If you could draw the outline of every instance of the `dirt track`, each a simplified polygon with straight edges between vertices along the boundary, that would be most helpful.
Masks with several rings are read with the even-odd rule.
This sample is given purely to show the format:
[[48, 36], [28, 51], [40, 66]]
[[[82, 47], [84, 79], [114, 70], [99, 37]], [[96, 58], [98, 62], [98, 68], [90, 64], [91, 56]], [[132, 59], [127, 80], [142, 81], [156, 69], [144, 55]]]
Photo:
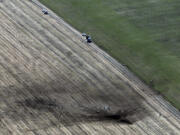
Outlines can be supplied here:
[[[167, 134], [176, 135], [180, 134], [180, 113], [159, 95], [150, 89], [124, 67], [117, 62], [112, 58], [93, 44], [87, 45], [81, 37], [79, 32], [72, 28], [52, 12], [48, 15], [43, 15], [41, 11], [42, 6], [37, 1], [34, 2], [26, 0], [2, 0], [0, 3], [0, 135], [62, 135], [72, 135], [70, 134], [81, 135], [86, 134], [101, 135], [110, 134], [115, 135], [124, 134], [128, 135], [141, 134], [152, 134], [163, 135]], [[105, 110], [106, 106], [110, 106], [110, 110]]]

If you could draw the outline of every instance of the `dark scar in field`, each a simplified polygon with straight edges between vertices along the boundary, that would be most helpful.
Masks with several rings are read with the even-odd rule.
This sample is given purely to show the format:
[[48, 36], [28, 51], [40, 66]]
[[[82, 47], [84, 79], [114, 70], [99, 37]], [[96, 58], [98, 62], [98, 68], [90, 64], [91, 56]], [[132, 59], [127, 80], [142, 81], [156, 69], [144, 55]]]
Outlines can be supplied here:
[[[27, 99], [17, 103], [22, 106], [23, 106], [43, 112], [49, 112], [53, 114], [62, 124], [66, 126], [70, 126], [77, 123], [84, 122], [111, 122], [128, 124], [132, 124], [137, 120], [135, 119], [129, 118], [136, 113], [138, 113], [138, 110], [133, 109], [123, 110], [119, 110], [115, 112], [111, 112], [111, 111], [104, 108], [93, 108], [85, 107], [75, 108], [78, 109], [82, 109], [83, 113], [75, 113], [69, 112], [66, 110], [64, 110], [63, 106], [60, 105], [56, 103], [57, 102], [50, 99], [36, 98], [34, 99]], [[68, 121], [66, 119], [67, 117]]]
[[[136, 94], [127, 93], [124, 90], [122, 95], [121, 93], [112, 92], [108, 94], [103, 93], [99, 92], [93, 93], [83, 90], [80, 90], [76, 92], [69, 91], [66, 87], [56, 86], [56, 89], [52, 88], [46, 88], [46, 85], [35, 85], [35, 84], [31, 87], [26, 87], [26, 89], [14, 89], [18, 95], [21, 95], [26, 98], [21, 99], [17, 98], [15, 102], [11, 105], [11, 109], [6, 111], [10, 113], [5, 114], [11, 119], [16, 120], [14, 121], [30, 119], [35, 121], [38, 126], [42, 128], [45, 125], [37, 121], [41, 121], [41, 117], [45, 118], [51, 116], [49, 117], [54, 117], [53, 120], [49, 120], [49, 123], [51, 123], [51, 126], [63, 125], [64, 126], [71, 126], [83, 123], [101, 122], [102, 123], [125, 124], [132, 124], [136, 122], [145, 118], [150, 115], [143, 105], [143, 98]], [[31, 96], [28, 96], [28, 93], [31, 93]], [[128, 96], [124, 95], [125, 94], [128, 94]]]

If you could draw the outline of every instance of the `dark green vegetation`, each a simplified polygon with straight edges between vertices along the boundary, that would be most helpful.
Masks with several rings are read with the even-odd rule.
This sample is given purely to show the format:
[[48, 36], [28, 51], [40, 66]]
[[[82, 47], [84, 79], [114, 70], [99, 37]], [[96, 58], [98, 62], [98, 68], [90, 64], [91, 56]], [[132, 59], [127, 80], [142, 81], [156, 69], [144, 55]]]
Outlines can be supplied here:
[[[154, 89], [158, 91], [175, 106], [180, 110], [180, 38], [180, 0], [107, 0], [39, 0], [44, 4], [50, 8], [74, 27], [82, 32], [85, 32], [91, 35], [96, 43], [98, 45], [112, 56], [122, 63], [127, 65], [129, 69], [137, 75]], [[153, 83], [150, 81], [153, 80]]]

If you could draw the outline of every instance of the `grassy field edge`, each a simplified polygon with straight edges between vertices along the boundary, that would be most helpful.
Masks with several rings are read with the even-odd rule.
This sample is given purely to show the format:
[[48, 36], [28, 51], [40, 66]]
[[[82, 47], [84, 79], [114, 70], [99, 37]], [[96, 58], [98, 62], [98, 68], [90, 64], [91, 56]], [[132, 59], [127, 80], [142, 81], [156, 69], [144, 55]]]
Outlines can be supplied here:
[[92, 35], [93, 39], [97, 45], [121, 63], [124, 64], [141, 79], [150, 86], [154, 89], [158, 91], [169, 101], [176, 107], [180, 110], [180, 95], [179, 91], [180, 87], [180, 58], [165, 46], [162, 42], [158, 42], [152, 38], [152, 33], [146, 29], [137, 27], [128, 17], [117, 14], [106, 1], [102, 2], [98, 0], [88, 1], [79, 0], [75, 1], [71, 0], [68, 1], [64, 0], [55, 0], [51, 1], [47, 0], [38, 0], [41, 2], [52, 10], [64, 19], [64, 20], [77, 29], [82, 32], [85, 32]]

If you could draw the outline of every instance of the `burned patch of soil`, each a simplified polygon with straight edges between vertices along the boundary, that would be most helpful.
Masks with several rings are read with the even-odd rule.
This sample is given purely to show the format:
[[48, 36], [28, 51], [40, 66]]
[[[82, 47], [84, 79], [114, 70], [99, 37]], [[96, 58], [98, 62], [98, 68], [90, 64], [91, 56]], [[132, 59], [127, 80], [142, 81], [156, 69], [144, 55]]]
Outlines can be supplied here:
[[24, 105], [30, 108], [40, 110], [47, 110], [52, 109], [58, 107], [58, 106], [55, 101], [54, 101], [50, 99], [36, 98], [32, 99], [26, 99], [22, 102], [18, 102], [22, 105]]
[[[17, 88], [4, 88], [3, 94], [8, 94], [8, 98], [12, 97], [16, 98], [12, 101], [8, 101], [10, 106], [5, 111], [10, 113], [3, 114], [9, 118], [16, 121], [23, 120], [32, 120], [37, 127], [38, 128], [42, 128], [50, 126], [59, 126], [57, 125], [71, 126], [76, 125], [80, 123], [90, 123], [95, 122], [125, 124], [132, 124], [137, 121], [142, 120], [150, 114], [144, 108], [143, 102], [143, 98], [131, 90], [132, 88], [128, 87], [127, 89], [123, 87], [119, 90], [114, 90], [107, 88], [104, 89], [103, 92], [97, 89], [96, 87], [94, 91], [86, 90], [81, 84], [79, 90], [74, 84], [51, 82], [47, 84], [34, 84], [30, 87]], [[70, 91], [68, 86], [72, 86]], [[7, 89], [11, 92], [7, 93]], [[110, 106], [108, 110], [106, 106]]]
[[[86, 120], [91, 122], [96, 121], [109, 123], [109, 122], [113, 123], [117, 123], [132, 124], [139, 120], [144, 118], [146, 116], [147, 112], [143, 111], [139, 109], [134, 110], [130, 108], [128, 110], [124, 110], [122, 107], [122, 109], [117, 111], [109, 110], [101, 110], [94, 112], [95, 111], [89, 108], [90, 109], [85, 111], [87, 111], [87, 114], [86, 115], [82, 115], [81, 117], [82, 119], [85, 118]], [[139, 115], [139, 116], [137, 115], [138, 113]], [[88, 112], [89, 110], [89, 114]], [[146, 114], [144, 114], [145, 112]]]
[[[115, 105], [115, 109], [106, 110], [103, 105], [103, 107], [101, 108], [97, 108], [96, 106], [92, 107], [91, 105], [82, 106], [80, 105], [73, 108], [69, 107], [64, 103], [57, 102], [57, 101], [52, 98], [42, 97], [37, 97], [35, 98], [28, 98], [24, 100], [17, 102], [18, 105], [22, 108], [27, 108], [32, 109], [38, 112], [38, 114], [35, 114], [34, 118], [38, 117], [38, 115], [42, 115], [45, 113], [49, 113], [53, 115], [56, 119], [57, 120], [54, 125], [57, 125], [61, 123], [62, 125], [67, 126], [71, 126], [76, 125], [79, 123], [90, 123], [94, 122], [113, 123], [119, 123], [128, 124], [132, 124], [137, 121], [146, 117], [147, 112], [143, 111], [138, 108], [129, 108], [127, 109], [116, 106]], [[142, 106], [138, 106], [136, 107], [140, 107]]]

